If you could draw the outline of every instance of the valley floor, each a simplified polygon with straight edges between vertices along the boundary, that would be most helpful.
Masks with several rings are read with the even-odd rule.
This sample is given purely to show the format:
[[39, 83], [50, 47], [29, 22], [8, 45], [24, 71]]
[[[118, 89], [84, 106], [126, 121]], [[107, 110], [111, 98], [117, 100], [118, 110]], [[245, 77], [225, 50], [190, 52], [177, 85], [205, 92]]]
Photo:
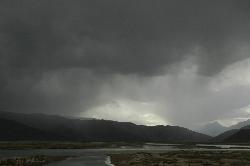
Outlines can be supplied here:
[[116, 166], [250, 166], [250, 152], [248, 151], [189, 151], [182, 151], [174, 151], [162, 153], [145, 153], [145, 152], [130, 154], [116, 154], [110, 155], [112, 163]]

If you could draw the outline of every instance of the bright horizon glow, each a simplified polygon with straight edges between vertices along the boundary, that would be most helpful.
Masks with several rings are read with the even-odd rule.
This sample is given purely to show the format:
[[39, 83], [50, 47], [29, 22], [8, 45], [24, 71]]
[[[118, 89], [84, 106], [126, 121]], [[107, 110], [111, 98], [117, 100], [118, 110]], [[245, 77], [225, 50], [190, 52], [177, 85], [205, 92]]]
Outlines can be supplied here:
[[155, 110], [157, 106], [153, 103], [139, 102], [128, 100], [118, 100], [107, 104], [102, 105], [98, 107], [95, 107], [87, 111], [83, 112], [80, 116], [98, 119], [113, 120], [123, 122], [131, 122], [140, 125], [154, 126], [157, 125], [167, 125], [168, 123], [162, 118], [156, 114], [151, 113]]

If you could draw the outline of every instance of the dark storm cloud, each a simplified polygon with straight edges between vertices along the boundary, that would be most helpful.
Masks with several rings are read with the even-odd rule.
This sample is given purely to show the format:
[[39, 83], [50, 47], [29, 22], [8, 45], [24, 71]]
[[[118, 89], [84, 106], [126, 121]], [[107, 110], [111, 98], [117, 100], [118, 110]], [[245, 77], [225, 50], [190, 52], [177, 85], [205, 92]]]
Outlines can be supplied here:
[[[241, 43], [249, 43], [250, 35], [250, 6], [248, 1], [228, 0], [223, 1], [199, 0], [173, 0], [169, 1], [161, 0], [155, 1], [151, 0], [130, 0], [126, 1], [108, 0], [103, 1], [91, 0], [45, 0], [41, 1], [31, 0], [17, 1], [7, 0], [0, 2], [0, 64], [1, 70], [0, 87], [1, 107], [13, 110], [19, 109], [26, 110], [44, 109], [55, 110], [61, 109], [70, 110], [76, 110], [84, 107], [95, 100], [100, 86], [114, 74], [126, 75], [131, 74], [142, 76], [151, 76], [163, 74], [165, 69], [192, 56], [196, 59], [200, 74], [212, 76], [222, 70], [225, 66], [250, 56], [243, 54], [238, 56], [230, 52]], [[44, 90], [41, 86], [43, 83], [52, 87], [61, 87], [57, 92]], [[79, 91], [83, 86], [88, 88]], [[198, 48], [197, 52], [193, 51]]]
[[[249, 4], [245, 1], [180, 1], [175, 1], [8, 1], [2, 2], [1, 9], [1, 45], [2, 53], [4, 57], [3, 61], [8, 64], [11, 69], [36, 70], [41, 71], [60, 68], [69, 68], [80, 67], [95, 70], [101, 69], [110, 72], [128, 74], [126, 73], [153, 74], [159, 72], [167, 65], [177, 62], [185, 58], [186, 53], [198, 46], [202, 48], [204, 52], [200, 55], [202, 73], [207, 74], [213, 73], [219, 71], [226, 65], [242, 58], [228, 53], [232, 40], [248, 41], [249, 37], [249, 12], [248, 8]], [[210, 68], [212, 63], [215, 67]]]

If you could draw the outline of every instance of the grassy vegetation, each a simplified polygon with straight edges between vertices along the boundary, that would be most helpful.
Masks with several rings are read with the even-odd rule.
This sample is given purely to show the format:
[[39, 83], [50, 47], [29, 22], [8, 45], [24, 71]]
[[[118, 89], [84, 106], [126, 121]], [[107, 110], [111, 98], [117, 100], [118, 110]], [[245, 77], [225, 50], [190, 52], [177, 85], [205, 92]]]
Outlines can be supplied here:
[[250, 166], [250, 152], [246, 151], [171, 151], [173, 152], [159, 153], [146, 153], [124, 154], [116, 154], [110, 155], [113, 164], [117, 166], [150, 166]]
[[30, 156], [28, 157], [20, 157], [4, 158], [0, 158], [0, 165], [3, 166], [42, 166], [51, 162], [54, 162], [64, 160], [67, 158], [72, 157], [70, 156]]

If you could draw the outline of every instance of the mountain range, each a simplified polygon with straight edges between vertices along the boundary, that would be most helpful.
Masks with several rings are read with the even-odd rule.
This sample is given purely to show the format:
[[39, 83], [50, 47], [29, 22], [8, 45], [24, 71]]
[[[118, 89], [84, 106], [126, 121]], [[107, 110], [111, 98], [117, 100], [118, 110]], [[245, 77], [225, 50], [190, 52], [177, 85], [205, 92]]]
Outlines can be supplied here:
[[[224, 142], [241, 143], [249, 143], [250, 141], [250, 125], [248, 125], [243, 127], [242, 127], [238, 129], [230, 129], [221, 134], [220, 134], [212, 139], [215, 142]], [[237, 126], [241, 126], [243, 124], [248, 124], [246, 123], [242, 122], [238, 125], [234, 125], [233, 127]]]
[[4, 141], [13, 140], [39, 140], [74, 141], [128, 141], [157, 142], [203, 142], [208, 141], [212, 138], [204, 134], [201, 134], [182, 127], [176, 126], [161, 126], [163, 125], [155, 126], [150, 126], [138, 125], [128, 122], [119, 122], [106, 120], [86, 119], [80, 119], [68, 118], [56, 115], [34, 114], [14, 113], [1, 111], [0, 114], [1, 119], [0, 120], [1, 131], [0, 140]]
[[74, 117], [69, 118], [57, 115], [35, 114], [29, 114], [8, 112], [0, 111], [0, 129], [1, 133], [0, 137], [0, 141], [53, 141], [91, 141], [104, 142], [113, 141], [136, 142], [230, 142], [241, 143], [250, 142], [250, 129], [249, 120], [230, 127], [224, 127], [217, 123], [211, 123], [206, 127], [211, 129], [218, 128], [215, 130], [210, 130], [215, 134], [221, 132], [223, 132], [213, 137], [178, 126], [165, 126], [161, 125], [155, 126], [150, 126], [138, 125], [128, 122], [121, 122], [106, 120], [102, 120], [83, 118], [78, 119]]
[[228, 142], [241, 143], [245, 143], [250, 142], [250, 120], [245, 120], [247, 121], [240, 122], [234, 125], [227, 127], [221, 125], [220, 123], [216, 122], [209, 123], [204, 126], [199, 130], [197, 130], [201, 133], [209, 135], [214, 137], [209, 141], [214, 142]]
[[224, 126], [217, 122], [218, 121], [208, 123], [196, 130], [195, 131], [208, 135], [212, 136], [214, 137], [219, 135], [227, 131], [236, 129], [240, 129], [246, 126], [250, 125], [250, 119], [247, 120], [242, 122], [237, 123], [228, 127]]

